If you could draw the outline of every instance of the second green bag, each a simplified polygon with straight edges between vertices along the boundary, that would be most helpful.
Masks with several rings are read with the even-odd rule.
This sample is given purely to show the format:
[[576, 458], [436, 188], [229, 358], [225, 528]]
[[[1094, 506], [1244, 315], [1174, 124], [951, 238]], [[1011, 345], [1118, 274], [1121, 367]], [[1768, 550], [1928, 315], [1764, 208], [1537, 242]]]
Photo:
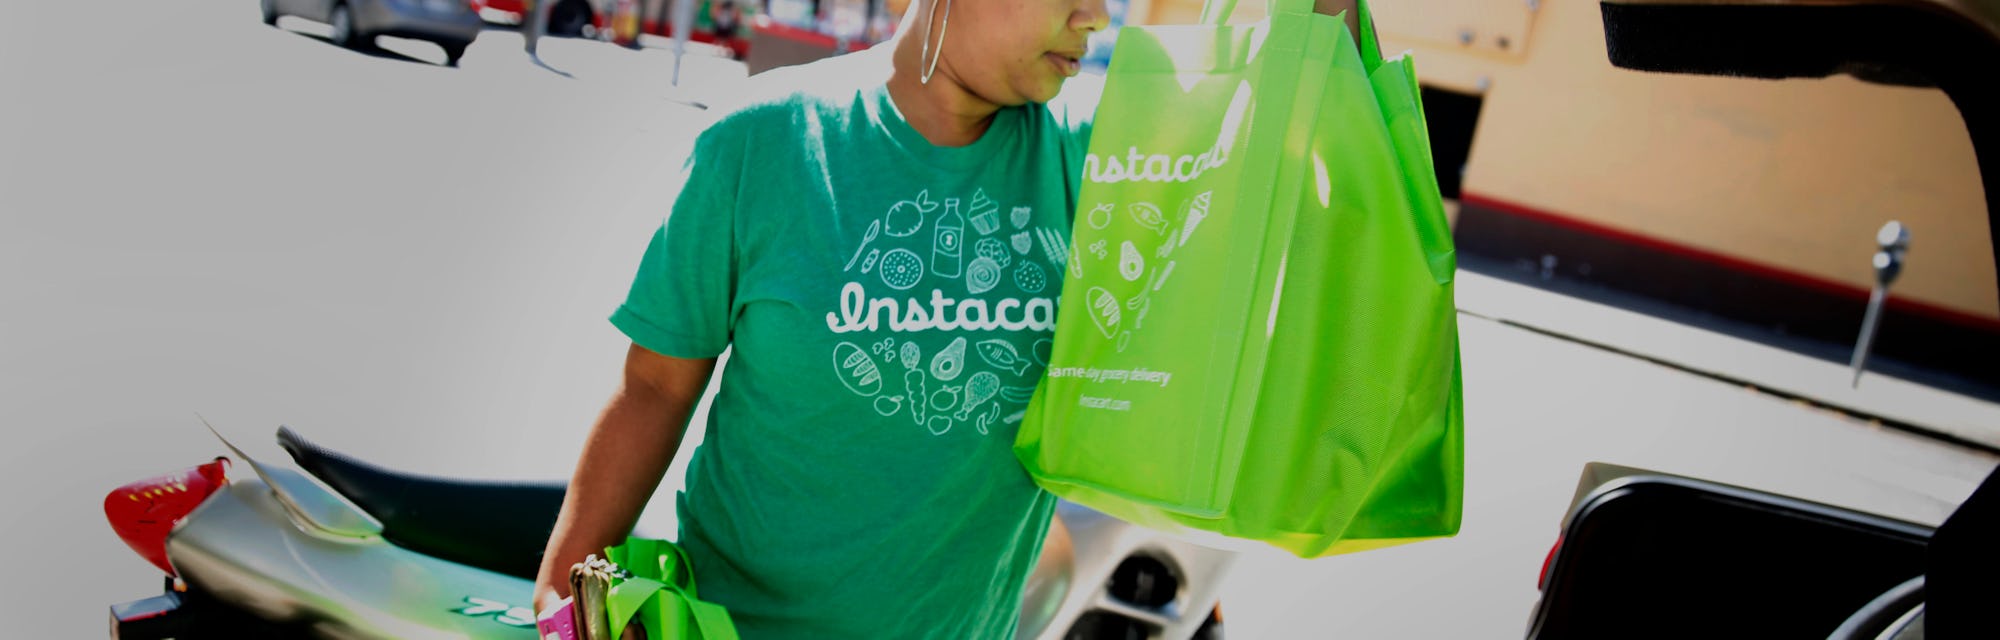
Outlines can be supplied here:
[[1123, 28], [1110, 66], [1086, 161], [1052, 356], [1016, 440], [1016, 454], [1039, 483], [1057, 495], [1135, 523], [1166, 530], [1198, 530], [1265, 542], [1308, 558], [1454, 535], [1460, 524], [1463, 477], [1463, 421], [1453, 284], [1455, 256], [1433, 169], [1415, 74], [1407, 58], [1382, 61], [1364, 4], [1359, 47], [1338, 17], [1313, 14], [1311, 0], [1272, 0], [1270, 19], [1253, 25], [1225, 25], [1235, 0], [1211, 0], [1201, 25]]
[[624, 544], [606, 549], [606, 559], [633, 574], [611, 586], [605, 605], [611, 638], [621, 637], [627, 624], [637, 624], [645, 628], [647, 640], [738, 640], [738, 634], [725, 607], [698, 599], [692, 568], [684, 551], [677, 545], [664, 540], [629, 537]]

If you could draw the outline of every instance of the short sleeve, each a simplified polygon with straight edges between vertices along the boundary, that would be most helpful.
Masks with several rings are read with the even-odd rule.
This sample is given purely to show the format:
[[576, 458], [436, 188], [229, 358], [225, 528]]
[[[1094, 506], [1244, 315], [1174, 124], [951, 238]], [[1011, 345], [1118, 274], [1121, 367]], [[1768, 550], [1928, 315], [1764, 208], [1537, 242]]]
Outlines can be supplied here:
[[700, 136], [681, 173], [682, 185], [668, 216], [649, 243], [624, 303], [611, 316], [609, 321], [635, 343], [647, 349], [671, 357], [698, 359], [719, 356], [731, 341], [737, 273], [736, 196], [740, 178], [740, 148], [714, 127]]

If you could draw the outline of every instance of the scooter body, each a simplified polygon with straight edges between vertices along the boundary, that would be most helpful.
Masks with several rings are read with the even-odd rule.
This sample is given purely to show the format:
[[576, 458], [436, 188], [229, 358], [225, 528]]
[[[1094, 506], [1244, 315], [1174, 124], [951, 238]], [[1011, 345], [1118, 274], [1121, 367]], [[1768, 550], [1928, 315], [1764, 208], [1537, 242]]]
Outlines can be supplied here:
[[[230, 444], [228, 449], [254, 474], [232, 467], [227, 480], [173, 504], [146, 508], [143, 522], [168, 527], [147, 529], [112, 508], [164, 496], [196, 475], [194, 471], [135, 483], [114, 491], [105, 504], [116, 530], [140, 555], [154, 559], [163, 543], [162, 569], [172, 576], [166, 595], [112, 606], [113, 638], [158, 638], [240, 634], [251, 627], [286, 636], [360, 640], [411, 639], [536, 640], [531, 579], [536, 552], [521, 531], [547, 533], [562, 486], [456, 482], [381, 470], [311, 445], [287, 429], [278, 438], [297, 466], [252, 459]], [[1058, 507], [1058, 526], [1028, 582], [1018, 638], [1219, 638], [1218, 587], [1237, 554], [1196, 545], [1130, 525], [1069, 502]], [[468, 508], [466, 502], [489, 505], [517, 502], [528, 506], [519, 515], [495, 514], [496, 509], [472, 507], [495, 520], [452, 524], [463, 529], [446, 533], [413, 520], [412, 513]], [[453, 489], [476, 497], [448, 504], [411, 496]], [[456, 539], [449, 547], [438, 544], [445, 534]]]
[[402, 548], [377, 535], [353, 536], [330, 532], [292, 513], [263, 480], [236, 480], [211, 497], [168, 538], [168, 556], [187, 584], [245, 611], [270, 620], [294, 622], [321, 637], [347, 639], [476, 638], [498, 640], [535, 640], [534, 618], [529, 602], [533, 581], [439, 559]]

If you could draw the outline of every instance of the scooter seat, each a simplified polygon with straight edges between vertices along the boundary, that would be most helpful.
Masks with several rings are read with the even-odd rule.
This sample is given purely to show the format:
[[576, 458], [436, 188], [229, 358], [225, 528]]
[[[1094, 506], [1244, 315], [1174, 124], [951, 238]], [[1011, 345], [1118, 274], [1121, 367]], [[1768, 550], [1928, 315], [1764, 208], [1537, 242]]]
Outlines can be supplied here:
[[385, 469], [312, 444], [287, 426], [279, 428], [277, 441], [303, 470], [316, 477], [382, 522], [384, 539], [415, 552], [524, 579], [533, 580], [567, 488], [561, 483], [468, 481], [416, 475]]

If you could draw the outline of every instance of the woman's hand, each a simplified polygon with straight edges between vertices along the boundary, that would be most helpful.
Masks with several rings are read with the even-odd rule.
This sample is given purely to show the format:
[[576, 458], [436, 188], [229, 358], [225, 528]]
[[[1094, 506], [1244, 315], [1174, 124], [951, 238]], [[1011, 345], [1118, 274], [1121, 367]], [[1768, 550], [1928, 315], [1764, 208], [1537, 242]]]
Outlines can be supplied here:
[[543, 613], [559, 607], [563, 598], [568, 597], [560, 592], [558, 585], [545, 583], [539, 579], [534, 586], [533, 607], [536, 618], [539, 619]]

